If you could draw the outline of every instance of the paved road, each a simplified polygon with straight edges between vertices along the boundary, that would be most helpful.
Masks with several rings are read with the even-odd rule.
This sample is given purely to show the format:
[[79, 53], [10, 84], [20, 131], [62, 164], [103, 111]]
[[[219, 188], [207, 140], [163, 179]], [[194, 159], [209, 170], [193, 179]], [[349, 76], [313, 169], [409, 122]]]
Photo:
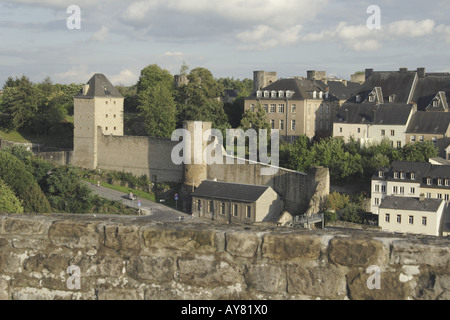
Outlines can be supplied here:
[[[142, 214], [145, 218], [150, 220], [165, 221], [193, 221], [192, 216], [159, 203], [144, 199], [140, 199], [141, 201], [141, 208]], [[107, 188], [103, 187], [99, 187], [90, 183], [83, 181], [92, 191], [101, 197], [110, 200], [117, 201], [127, 206], [132, 208], [139, 209], [137, 200], [132, 201], [124, 198], [125, 194], [121, 192]]]

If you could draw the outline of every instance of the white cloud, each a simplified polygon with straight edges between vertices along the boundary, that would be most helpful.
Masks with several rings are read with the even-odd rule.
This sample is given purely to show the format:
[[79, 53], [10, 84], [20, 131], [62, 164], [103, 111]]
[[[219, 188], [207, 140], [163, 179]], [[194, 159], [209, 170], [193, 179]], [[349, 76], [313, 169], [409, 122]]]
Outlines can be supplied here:
[[406, 37], [411, 38], [420, 37], [432, 34], [435, 26], [435, 22], [430, 19], [420, 21], [408, 20], [397, 21], [392, 23], [388, 25], [387, 30], [388, 35], [392, 37]]
[[105, 40], [109, 33], [109, 29], [107, 27], [103, 26], [102, 27], [100, 30], [93, 34], [92, 38], [91, 39], [95, 41], [101, 42]]
[[112, 84], [115, 85], [130, 85], [136, 83], [138, 79], [138, 76], [128, 69], [123, 69], [119, 74], [110, 76], [108, 77]]
[[96, 72], [92, 72], [88, 71], [88, 66], [86, 65], [80, 65], [78, 66], [74, 66], [70, 68], [70, 69], [66, 71], [61, 73], [57, 73], [51, 76], [51, 78], [54, 78], [58, 81], [65, 81], [69, 78], [71, 82], [76, 83], [86, 83], [92, 76]]
[[239, 50], [248, 51], [259, 51], [266, 50], [274, 48], [278, 46], [287, 46], [296, 44], [299, 40], [299, 34], [303, 26], [298, 25], [288, 28], [284, 30], [276, 30], [269, 26], [265, 25], [259, 25], [250, 31], [246, 31], [239, 33], [236, 37], [242, 44], [238, 48]]
[[174, 56], [177, 57], [185, 55], [181, 52], [166, 52], [162, 55], [165, 56], [167, 56], [172, 57]]

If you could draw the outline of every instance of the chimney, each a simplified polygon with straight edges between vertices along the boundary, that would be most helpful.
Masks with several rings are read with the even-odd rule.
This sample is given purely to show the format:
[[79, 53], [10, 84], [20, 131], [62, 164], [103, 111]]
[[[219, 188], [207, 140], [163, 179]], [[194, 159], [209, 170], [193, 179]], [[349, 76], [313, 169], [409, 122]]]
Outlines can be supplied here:
[[401, 73], [406, 73], [408, 70], [408, 68], [400, 68], [399, 71]]
[[85, 95], [86, 95], [89, 89], [89, 84], [84, 84], [82, 88], [82, 94]]
[[421, 67], [419, 68], [417, 68], [417, 73], [419, 78], [425, 78], [425, 68]]
[[365, 80], [366, 80], [371, 76], [372, 76], [374, 70], [372, 69], [365, 69]]
[[419, 197], [419, 201], [422, 202], [425, 200], [425, 194], [423, 193], [421, 193]]
[[314, 80], [315, 78], [316, 71], [314, 70], [308, 70], [307, 73], [307, 79], [310, 80]]

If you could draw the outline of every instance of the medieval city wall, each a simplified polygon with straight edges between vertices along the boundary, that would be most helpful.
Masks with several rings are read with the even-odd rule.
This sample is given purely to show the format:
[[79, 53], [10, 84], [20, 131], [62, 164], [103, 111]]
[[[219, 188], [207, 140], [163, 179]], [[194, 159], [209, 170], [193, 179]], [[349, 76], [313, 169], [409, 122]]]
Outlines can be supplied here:
[[200, 221], [167, 223], [153, 222], [137, 217], [102, 216], [61, 214], [57, 215], [0, 215], [0, 299], [123, 299], [152, 300], [251, 299], [255, 300], [300, 299], [443, 299], [450, 300], [450, 239], [410, 235], [406, 236], [370, 231], [343, 231], [328, 229], [311, 231], [303, 229], [217, 225]]

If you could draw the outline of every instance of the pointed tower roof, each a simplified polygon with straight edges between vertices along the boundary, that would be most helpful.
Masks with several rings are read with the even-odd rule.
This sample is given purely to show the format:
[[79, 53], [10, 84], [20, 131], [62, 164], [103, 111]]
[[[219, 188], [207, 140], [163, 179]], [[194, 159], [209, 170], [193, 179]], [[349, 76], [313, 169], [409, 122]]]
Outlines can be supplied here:
[[91, 99], [96, 97], [119, 98], [123, 98], [119, 91], [114, 87], [104, 74], [97, 73], [93, 75], [91, 79], [86, 83], [88, 84], [83, 85], [83, 89], [74, 97], [76, 98], [82, 98]]

